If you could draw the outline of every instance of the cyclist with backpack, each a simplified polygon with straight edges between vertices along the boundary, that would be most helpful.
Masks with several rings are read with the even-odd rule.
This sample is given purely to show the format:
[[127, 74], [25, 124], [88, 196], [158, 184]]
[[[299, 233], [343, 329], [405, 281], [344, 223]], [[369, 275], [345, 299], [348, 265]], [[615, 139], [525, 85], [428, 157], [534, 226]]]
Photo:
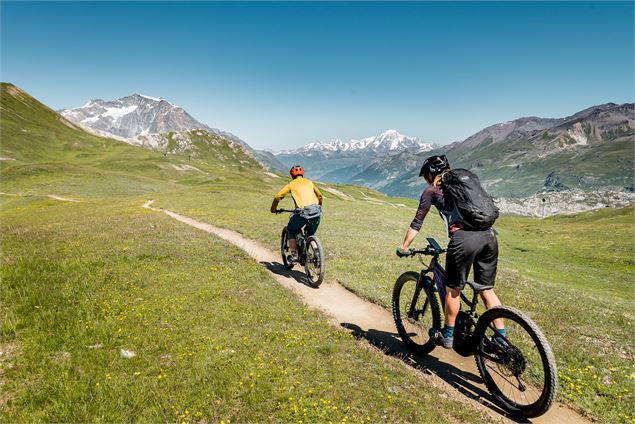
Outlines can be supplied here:
[[320, 191], [312, 181], [304, 178], [304, 170], [302, 166], [296, 165], [290, 169], [292, 181], [281, 189], [274, 197], [271, 207], [271, 213], [278, 213], [277, 207], [279, 202], [290, 192], [295, 205], [295, 212], [291, 216], [287, 226], [289, 250], [292, 251], [288, 262], [298, 262], [297, 252], [296, 237], [301, 230], [303, 226], [307, 225], [307, 235], [310, 236], [315, 234], [320, 223], [321, 212], [321, 208], [323, 201], [323, 197]]
[[[396, 252], [399, 257], [407, 256], [409, 247], [421, 229], [423, 221], [432, 206], [436, 208], [446, 224], [450, 240], [446, 255], [446, 277], [445, 322], [443, 329], [430, 329], [430, 335], [436, 344], [448, 349], [452, 348], [455, 321], [460, 308], [460, 292], [464, 288], [470, 269], [474, 268], [474, 282], [489, 288], [479, 292], [487, 309], [501, 305], [500, 301], [493, 289], [497, 269], [498, 245], [496, 233], [492, 226], [498, 215], [498, 211], [491, 198], [481, 186], [477, 176], [469, 171], [462, 169], [451, 170], [446, 155], [428, 157], [422, 165], [419, 176], [424, 177], [429, 185], [422, 193], [416, 214], [407, 231], [403, 242]], [[495, 325], [499, 334], [506, 336], [502, 320], [496, 320]]]

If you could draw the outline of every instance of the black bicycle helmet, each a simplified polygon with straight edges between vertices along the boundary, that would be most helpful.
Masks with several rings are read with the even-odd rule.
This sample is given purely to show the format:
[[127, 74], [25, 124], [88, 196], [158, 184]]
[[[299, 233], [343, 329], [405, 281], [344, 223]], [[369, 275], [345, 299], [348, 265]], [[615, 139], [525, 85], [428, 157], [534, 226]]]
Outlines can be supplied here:
[[429, 175], [433, 177], [437, 175], [443, 171], [450, 168], [449, 163], [445, 155], [437, 155], [426, 158], [423, 163], [419, 174], [420, 178], [422, 176]]

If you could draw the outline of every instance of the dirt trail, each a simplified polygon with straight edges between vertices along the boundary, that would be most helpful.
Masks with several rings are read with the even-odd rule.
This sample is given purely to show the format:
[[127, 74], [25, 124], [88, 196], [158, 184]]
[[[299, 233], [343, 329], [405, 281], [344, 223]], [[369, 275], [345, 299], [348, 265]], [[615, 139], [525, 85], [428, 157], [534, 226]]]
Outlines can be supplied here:
[[[473, 357], [462, 357], [454, 352], [438, 348], [425, 357], [413, 356], [405, 349], [396, 331], [391, 312], [359, 297], [334, 281], [326, 281], [317, 290], [303, 283], [305, 279], [304, 272], [296, 269], [288, 270], [280, 263], [280, 255], [269, 250], [257, 242], [246, 238], [234, 231], [218, 227], [163, 209], [152, 207], [152, 200], [145, 203], [143, 207], [156, 211], [160, 211], [177, 220], [217, 236], [242, 249], [257, 261], [265, 266], [271, 271], [273, 278], [286, 288], [299, 295], [307, 306], [320, 310], [326, 313], [334, 324], [352, 331], [356, 336], [364, 338], [387, 354], [408, 364], [412, 370], [427, 379], [433, 386], [442, 388], [454, 399], [470, 405], [486, 413], [496, 421], [503, 422], [516, 422], [505, 414], [493, 401], [481, 381]], [[556, 404], [545, 415], [525, 422], [565, 424], [591, 422], [564, 405]]]
[[80, 202], [79, 200], [68, 198], [61, 197], [56, 195], [55, 195], [50, 194], [46, 196], [48, 197], [55, 200], [69, 202]]

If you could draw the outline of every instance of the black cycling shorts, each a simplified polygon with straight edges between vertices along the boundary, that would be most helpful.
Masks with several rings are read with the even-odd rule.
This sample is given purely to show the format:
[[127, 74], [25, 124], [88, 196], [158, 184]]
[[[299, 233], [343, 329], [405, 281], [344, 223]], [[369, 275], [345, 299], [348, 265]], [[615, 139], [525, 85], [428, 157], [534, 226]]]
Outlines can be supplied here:
[[446, 286], [459, 290], [463, 289], [466, 283], [468, 275], [472, 266], [474, 267], [474, 281], [479, 284], [493, 286], [495, 282], [498, 256], [498, 243], [496, 233], [494, 229], [477, 231], [459, 230], [452, 234], [446, 255], [446, 275], [445, 282]]

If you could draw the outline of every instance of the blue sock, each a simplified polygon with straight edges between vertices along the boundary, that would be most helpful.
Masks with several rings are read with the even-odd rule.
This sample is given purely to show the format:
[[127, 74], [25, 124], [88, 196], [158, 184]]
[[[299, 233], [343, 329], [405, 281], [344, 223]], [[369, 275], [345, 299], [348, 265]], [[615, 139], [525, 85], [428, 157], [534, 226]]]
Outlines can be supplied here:
[[454, 330], [454, 326], [451, 326], [445, 325], [442, 331], [443, 336], [447, 338], [449, 337], [453, 337]]
[[506, 337], [506, 331], [503, 327], [503, 329], [496, 329], [496, 333], [500, 334], [501, 336]]

